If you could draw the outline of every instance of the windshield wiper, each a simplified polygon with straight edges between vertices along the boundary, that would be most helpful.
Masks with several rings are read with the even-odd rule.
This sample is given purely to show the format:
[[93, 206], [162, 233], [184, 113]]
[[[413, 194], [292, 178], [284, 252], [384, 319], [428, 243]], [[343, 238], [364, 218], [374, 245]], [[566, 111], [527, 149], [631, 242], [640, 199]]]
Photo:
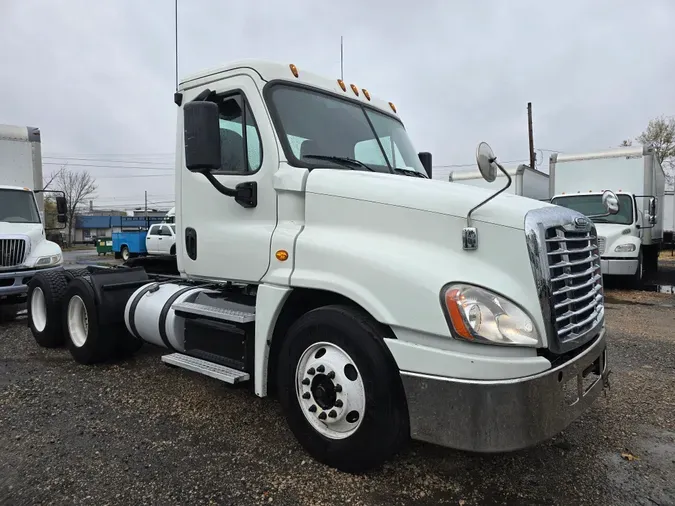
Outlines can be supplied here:
[[410, 169], [397, 168], [393, 168], [394, 171], [400, 173], [411, 176], [424, 178], [428, 178], [426, 175], [414, 170]]
[[352, 158], [346, 157], [335, 156], [325, 155], [319, 155], [310, 154], [306, 155], [303, 155], [302, 158], [312, 158], [320, 160], [325, 160], [332, 161], [341, 165], [352, 169], [356, 166], [364, 168], [370, 171], [376, 172], [375, 170], [362, 162]]

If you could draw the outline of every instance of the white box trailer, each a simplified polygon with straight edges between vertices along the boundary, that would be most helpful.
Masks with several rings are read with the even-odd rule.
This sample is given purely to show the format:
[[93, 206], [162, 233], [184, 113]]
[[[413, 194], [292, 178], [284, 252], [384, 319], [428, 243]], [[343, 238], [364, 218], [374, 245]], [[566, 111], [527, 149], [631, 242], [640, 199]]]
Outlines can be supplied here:
[[602, 191], [611, 190], [618, 196], [620, 209], [618, 214], [593, 218], [597, 229], [603, 274], [633, 276], [636, 284], [641, 282], [644, 270], [657, 271], [659, 250], [663, 241], [665, 174], [655, 154], [653, 146], [641, 145], [583, 154], [553, 154], [550, 158], [550, 189], [551, 203], [578, 211], [588, 216], [602, 214]]
[[[44, 218], [43, 182], [40, 132], [38, 128], [8, 125], [0, 125], [0, 321], [13, 319], [26, 297], [28, 289], [27, 282], [40, 270], [60, 267], [62, 260], [61, 250], [57, 244], [45, 239]], [[65, 197], [56, 197], [60, 222], [65, 221]]]
[[[538, 200], [549, 201], [549, 175], [522, 164], [515, 168], [506, 168], [506, 172], [512, 177], [512, 185], [504, 192]], [[479, 171], [452, 171], [448, 177], [449, 181], [497, 191], [503, 187], [506, 183], [506, 177], [502, 172], [498, 172], [497, 177], [493, 182], [488, 182], [484, 179]]]
[[664, 234], [668, 233], [672, 235], [675, 228], [675, 192], [669, 191], [664, 193], [663, 208], [663, 228]]

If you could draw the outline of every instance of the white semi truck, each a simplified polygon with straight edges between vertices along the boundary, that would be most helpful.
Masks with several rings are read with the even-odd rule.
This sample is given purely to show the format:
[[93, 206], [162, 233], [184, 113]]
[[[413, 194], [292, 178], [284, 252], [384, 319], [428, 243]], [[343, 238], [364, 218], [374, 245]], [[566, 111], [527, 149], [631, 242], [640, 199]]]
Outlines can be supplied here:
[[[45, 303], [29, 305], [29, 323], [36, 341], [43, 346], [67, 345], [76, 362], [90, 364], [135, 351], [144, 341], [165, 349], [164, 363], [229, 383], [248, 382], [257, 397], [277, 394], [289, 427], [310, 455], [327, 464], [352, 473], [380, 465], [411, 438], [475, 452], [507, 452], [541, 442], [560, 432], [589, 407], [608, 383], [602, 282], [594, 224], [578, 212], [511, 195], [429, 179], [431, 155], [416, 153], [393, 103], [376, 99], [366, 89], [315, 75], [294, 66], [247, 60], [184, 79], [174, 99], [178, 106], [175, 179], [178, 276], [152, 277], [142, 268], [113, 268], [74, 274], [45, 273], [32, 280], [29, 296]], [[484, 143], [476, 156], [486, 179], [495, 180], [498, 163]]]
[[545, 201], [549, 201], [549, 179], [547, 174], [531, 168], [522, 164], [515, 168], [506, 168], [506, 174], [500, 172], [494, 182], [489, 182], [484, 179], [480, 171], [451, 171], [448, 177], [449, 181], [494, 190], [498, 190], [504, 186], [508, 178], [512, 178], [512, 182], [505, 192], [537, 200]]
[[[36, 128], [10, 125], [0, 125], [0, 321], [13, 320], [27, 295], [28, 282], [34, 274], [42, 270], [58, 268], [62, 263], [62, 255], [59, 247], [56, 243], [46, 240], [44, 206], [40, 131]], [[66, 204], [65, 199], [60, 192], [55, 192], [60, 194], [56, 198], [58, 221], [64, 223], [66, 216]]]
[[621, 210], [618, 214], [601, 216], [593, 218], [597, 229], [603, 274], [629, 277], [635, 286], [640, 286], [645, 272], [652, 272], [658, 270], [658, 256], [663, 240], [665, 175], [652, 146], [639, 145], [598, 152], [577, 154], [553, 154], [550, 158], [550, 194], [552, 203], [581, 212], [586, 215], [602, 213], [602, 191], [613, 190], [619, 198]]

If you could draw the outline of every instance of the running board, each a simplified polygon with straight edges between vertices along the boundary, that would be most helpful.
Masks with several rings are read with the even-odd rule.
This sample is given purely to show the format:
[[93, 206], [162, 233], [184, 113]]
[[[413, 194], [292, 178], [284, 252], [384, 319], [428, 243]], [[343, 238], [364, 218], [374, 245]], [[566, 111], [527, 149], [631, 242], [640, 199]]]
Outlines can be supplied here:
[[165, 355], [161, 357], [162, 362], [191, 371], [199, 373], [212, 378], [217, 379], [230, 384], [235, 384], [249, 380], [250, 374], [232, 368], [180, 353], [172, 353], [174, 354]]
[[250, 309], [246, 306], [242, 304], [232, 304], [233, 308], [226, 308], [188, 302], [172, 304], [172, 309], [175, 311], [177, 316], [199, 316], [222, 321], [226, 321], [243, 324], [255, 321], [255, 314], [254, 309]]

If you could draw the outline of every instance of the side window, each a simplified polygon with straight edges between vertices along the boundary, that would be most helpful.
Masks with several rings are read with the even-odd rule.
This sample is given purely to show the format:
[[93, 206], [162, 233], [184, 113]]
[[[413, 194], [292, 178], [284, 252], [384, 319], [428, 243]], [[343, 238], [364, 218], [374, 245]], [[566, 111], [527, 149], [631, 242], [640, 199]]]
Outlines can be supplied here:
[[221, 152], [221, 171], [244, 173], [257, 171], [262, 163], [262, 146], [260, 136], [254, 116], [243, 95], [239, 94], [225, 96], [219, 99]]
[[160, 230], [160, 234], [163, 236], [171, 236], [171, 232], [168, 228], [167, 226], [162, 226]]
[[156, 225], [152, 225], [154, 226], [151, 226], [148, 232], [148, 235], [154, 235], [152, 236], [159, 235], [159, 227]]

